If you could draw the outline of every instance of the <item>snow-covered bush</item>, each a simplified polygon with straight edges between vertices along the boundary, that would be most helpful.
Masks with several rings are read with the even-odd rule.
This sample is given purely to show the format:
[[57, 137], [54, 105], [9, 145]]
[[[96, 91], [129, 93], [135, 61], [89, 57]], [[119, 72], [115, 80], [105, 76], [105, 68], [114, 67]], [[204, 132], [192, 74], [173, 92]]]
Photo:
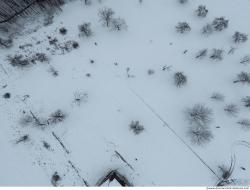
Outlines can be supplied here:
[[101, 9], [100, 9], [98, 13], [99, 17], [100, 17], [100, 21], [107, 27], [109, 27], [111, 22], [113, 18], [113, 16], [115, 12], [110, 8], [105, 7]]
[[32, 55], [30, 59], [31, 63], [35, 64], [35, 63], [39, 62], [44, 63], [44, 62], [48, 63], [49, 62], [49, 58], [48, 57], [45, 53], [36, 53]]
[[91, 23], [84, 23], [78, 26], [80, 34], [78, 35], [81, 36], [90, 37], [93, 33], [93, 32], [91, 28]]
[[212, 110], [204, 105], [202, 104], [196, 104], [191, 108], [186, 109], [185, 114], [186, 114], [186, 118], [192, 126], [197, 126], [206, 127], [211, 123], [212, 119]]
[[212, 140], [213, 139], [213, 135], [211, 130], [210, 129], [206, 127], [196, 126], [191, 126], [188, 131], [187, 135], [190, 137], [191, 141], [193, 144], [202, 145], [206, 144]]
[[232, 116], [236, 117], [239, 111], [238, 106], [235, 104], [229, 104], [224, 107], [224, 111], [230, 116]]
[[152, 69], [148, 69], [147, 73], [149, 74], [147, 75], [152, 75], [156, 72]]
[[213, 49], [211, 54], [210, 57], [211, 59], [220, 61], [221, 59], [222, 61], [223, 57], [224, 50], [220, 49]]
[[242, 119], [237, 122], [243, 129], [245, 129], [249, 130], [250, 128], [250, 120], [248, 119]]
[[176, 72], [174, 75], [174, 82], [177, 87], [179, 87], [184, 86], [187, 82], [187, 77], [181, 72]]
[[175, 27], [177, 32], [182, 33], [190, 32], [191, 30], [191, 28], [187, 22], [179, 22], [176, 27]]
[[132, 130], [134, 134], [138, 135], [139, 134], [144, 131], [144, 126], [139, 123], [139, 121], [133, 121], [131, 122], [129, 128], [130, 126], [130, 130]]
[[224, 101], [225, 96], [223, 94], [216, 92], [214, 92], [211, 97], [211, 99], [218, 101]]
[[237, 75], [237, 79], [232, 82], [237, 83], [239, 82], [245, 84], [250, 84], [250, 73], [248, 73], [243, 71]]
[[250, 96], [245, 96], [247, 97], [242, 98], [242, 102], [244, 103], [244, 106], [250, 108]]
[[197, 53], [195, 57], [196, 59], [200, 59], [204, 58], [207, 54], [208, 50], [207, 49], [203, 49], [201, 50]]
[[200, 17], [206, 17], [207, 13], [208, 13], [208, 9], [207, 11], [206, 6], [202, 5], [199, 5], [196, 11], [195, 11], [197, 16]]
[[229, 20], [227, 20], [223, 17], [217, 17], [219, 18], [215, 18], [212, 23], [212, 24], [214, 28], [214, 30], [219, 31], [221, 31], [227, 28], [228, 26]]
[[201, 30], [202, 34], [207, 35], [208, 35], [212, 34], [214, 30], [212, 24], [206, 24]]
[[120, 18], [114, 18], [113, 20], [112, 18], [111, 24], [111, 28], [114, 30], [121, 31], [122, 30], [126, 30], [127, 29], [127, 25], [124, 19]]
[[236, 31], [232, 37], [234, 42], [237, 43], [242, 43], [247, 41], [248, 39], [248, 35], [243, 33], [241, 33], [237, 31]]
[[5, 39], [0, 37], [0, 48], [9, 48], [13, 46], [13, 40], [10, 38]]

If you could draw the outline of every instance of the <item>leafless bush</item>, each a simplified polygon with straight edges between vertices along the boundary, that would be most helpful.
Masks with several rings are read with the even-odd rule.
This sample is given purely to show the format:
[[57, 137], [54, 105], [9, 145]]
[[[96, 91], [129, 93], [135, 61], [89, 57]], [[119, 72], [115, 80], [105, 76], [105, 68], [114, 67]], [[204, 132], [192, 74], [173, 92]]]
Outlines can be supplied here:
[[188, 0], [177, 0], [180, 2], [178, 3], [184, 4], [188, 2]]
[[213, 135], [211, 131], [211, 130], [208, 129], [210, 128], [198, 126], [191, 126], [188, 131], [188, 136], [190, 137], [191, 141], [193, 144], [202, 145], [206, 144], [212, 140], [213, 139]]
[[47, 121], [48, 121], [48, 124], [56, 124], [64, 121], [66, 117], [66, 115], [62, 110], [58, 110], [52, 113]]
[[241, 64], [246, 64], [250, 63], [250, 56], [248, 55], [247, 55], [243, 57], [240, 61]]
[[224, 101], [225, 96], [223, 94], [216, 92], [214, 92], [211, 97], [211, 99], [218, 101]]
[[227, 28], [228, 26], [229, 20], [227, 20], [223, 17], [217, 17], [219, 18], [215, 18], [212, 23], [213, 26], [216, 31], [221, 31]]
[[244, 106], [250, 108], [250, 96], [245, 96], [247, 97], [242, 98], [242, 102], [244, 103]]
[[149, 74], [147, 75], [152, 75], [156, 72], [152, 69], [148, 69], [147, 73]]
[[52, 185], [56, 187], [57, 185], [58, 187], [58, 183], [61, 179], [61, 178], [58, 173], [59, 172], [56, 172], [52, 175], [51, 180]]
[[67, 29], [64, 27], [63, 27], [59, 29], [60, 34], [65, 35], [67, 33]]
[[187, 77], [181, 72], [176, 72], [174, 75], [174, 82], [177, 87], [179, 87], [184, 86], [187, 82]]
[[240, 83], [238, 82], [245, 84], [250, 84], [250, 74], [246, 72], [242, 71], [241, 73], [237, 75], [237, 79], [232, 82], [236, 83]]
[[242, 119], [237, 122], [243, 129], [245, 129], [249, 130], [250, 128], [250, 120], [248, 119]]
[[235, 104], [229, 104], [224, 107], [224, 111], [230, 116], [232, 116], [236, 117], [239, 111], [238, 106]]
[[199, 5], [196, 11], [195, 11], [198, 17], [206, 17], [207, 13], [208, 13], [208, 9], [207, 11], [206, 6], [202, 5]]
[[236, 31], [233, 36], [234, 37], [232, 37], [234, 42], [237, 43], [242, 43], [247, 41], [248, 39], [248, 35], [243, 33], [241, 33], [237, 31]]
[[115, 13], [111, 8], [110, 8], [105, 7], [101, 9], [100, 9], [98, 14], [100, 18], [100, 21], [107, 27], [111, 26], [110, 25], [111, 20], [112, 22], [113, 16]]
[[179, 22], [176, 27], [175, 27], [177, 32], [182, 33], [186, 33], [191, 31], [191, 28], [187, 22]]
[[189, 108], [185, 110], [186, 117], [190, 124], [194, 126], [198, 126], [205, 127], [209, 125], [211, 123], [212, 119], [212, 110], [204, 105], [202, 104], [196, 104], [191, 108]]
[[26, 142], [30, 140], [30, 138], [28, 134], [21, 136], [17, 141], [16, 139], [16, 144], [18, 144], [22, 142]]
[[93, 32], [91, 28], [91, 23], [84, 23], [81, 25], [79, 25], [79, 30], [80, 34], [78, 35], [82, 36], [89, 37], [93, 35]]
[[28, 58], [23, 56], [22, 54], [16, 54], [14, 55], [9, 55], [8, 54], [7, 59], [9, 63], [10, 64], [15, 67], [19, 67], [22, 68], [26, 67], [30, 65], [30, 62]]
[[137, 135], [144, 131], [144, 126], [139, 124], [139, 121], [132, 121], [130, 124], [130, 130], [132, 130], [133, 131], [135, 135]]
[[13, 46], [13, 40], [10, 38], [5, 39], [0, 37], [0, 48], [9, 48]]
[[205, 57], [206, 56], [208, 51], [206, 50], [208, 49], [203, 49], [201, 50], [197, 53], [195, 58], [197, 59], [201, 59]]
[[212, 34], [214, 30], [212, 24], [206, 24], [201, 30], [202, 34], [207, 35], [208, 35]]
[[220, 49], [214, 49], [213, 48], [212, 53], [210, 56], [211, 59], [220, 61], [224, 58], [223, 57], [224, 50]]
[[119, 31], [124, 30], [128, 29], [127, 28], [127, 25], [124, 19], [120, 18], [114, 18], [113, 20], [112, 18], [111, 25], [112, 29], [115, 30]]
[[77, 105], [79, 105], [83, 102], [86, 102], [88, 98], [88, 94], [83, 92], [75, 92], [74, 95], [74, 99], [73, 103]]

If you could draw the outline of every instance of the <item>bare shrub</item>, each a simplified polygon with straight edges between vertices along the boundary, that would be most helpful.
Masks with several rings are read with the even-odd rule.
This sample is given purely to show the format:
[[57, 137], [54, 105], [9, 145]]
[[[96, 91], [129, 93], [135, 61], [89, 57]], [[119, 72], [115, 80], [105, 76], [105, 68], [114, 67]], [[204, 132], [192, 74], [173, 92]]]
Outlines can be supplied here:
[[206, 24], [201, 30], [202, 34], [207, 35], [208, 35], [212, 34], [214, 30], [212, 24]]
[[178, 0], [179, 3], [184, 4], [188, 2], [188, 0]]
[[248, 35], [243, 33], [241, 33], [237, 31], [236, 31], [232, 37], [234, 42], [237, 43], [242, 43], [247, 41], [248, 39]]
[[80, 32], [79, 36], [82, 36], [89, 37], [93, 35], [93, 31], [91, 29], [91, 23], [84, 23], [81, 25], [79, 25], [79, 32]]
[[200, 59], [204, 58], [207, 54], [208, 50], [207, 52], [207, 49], [203, 49], [201, 50], [197, 53], [195, 57], [196, 59]]
[[247, 55], [243, 57], [240, 61], [241, 64], [246, 64], [250, 63], [250, 56], [248, 55]]
[[127, 25], [124, 19], [120, 18], [114, 18], [113, 20], [112, 18], [111, 24], [111, 28], [114, 30], [121, 31], [122, 30], [126, 30], [127, 29]]
[[242, 102], [243, 102], [245, 107], [250, 108], [250, 96], [245, 96], [247, 97], [242, 98]]
[[191, 28], [187, 22], [179, 22], [176, 27], [175, 27], [177, 32], [179, 33], [183, 33], [181, 34], [186, 33], [191, 31]]
[[26, 67], [30, 65], [30, 62], [28, 58], [23, 56], [22, 54], [16, 54], [14, 55], [9, 55], [7, 56], [7, 60], [9, 63], [10, 64], [15, 67], [19, 67], [21, 68]]
[[190, 124], [197, 126], [201, 126], [204, 127], [208, 126], [211, 123], [212, 119], [212, 110], [209, 108], [202, 104], [196, 104], [191, 108], [186, 109], [185, 114], [186, 112], [186, 117]]
[[139, 121], [132, 121], [130, 124], [130, 130], [132, 130], [135, 135], [137, 135], [144, 131], [144, 126], [139, 124]]
[[232, 116], [236, 117], [239, 111], [238, 106], [235, 104], [229, 104], [224, 107], [224, 111], [230, 116]]
[[59, 109], [60, 110], [58, 110], [54, 112], [50, 115], [48, 121], [47, 119], [48, 123], [49, 124], [56, 124], [64, 121], [66, 117], [66, 115], [63, 111]]
[[13, 46], [13, 40], [10, 38], [5, 39], [0, 37], [0, 48], [9, 48]]
[[174, 75], [174, 82], [177, 87], [179, 87], [184, 86], [187, 82], [187, 77], [181, 72], [176, 72]]
[[214, 60], [220, 61], [224, 58], [223, 57], [224, 50], [220, 49], [213, 49], [211, 54], [210, 57], [210, 58]]
[[52, 185], [56, 187], [57, 185], [58, 187], [58, 183], [61, 179], [61, 178], [58, 173], [59, 172], [56, 172], [52, 175], [51, 180]]
[[61, 27], [59, 30], [59, 32], [60, 34], [65, 35], [67, 33], [67, 29], [65, 27]]
[[249, 130], [250, 128], [250, 120], [248, 119], [242, 119], [238, 121], [237, 124], [238, 124], [244, 129], [245, 129]]
[[216, 92], [214, 92], [211, 97], [211, 99], [218, 101], [224, 101], [225, 96], [223, 94]]
[[206, 17], [208, 12], [209, 11], [205, 8], [207, 7], [203, 5], [199, 5], [196, 11], [195, 11], [197, 16], [200, 17]]
[[17, 141], [16, 139], [16, 144], [18, 144], [22, 142], [26, 142], [30, 140], [30, 138], [28, 134], [21, 136]]
[[210, 128], [198, 126], [191, 126], [188, 131], [188, 136], [190, 137], [191, 141], [193, 144], [202, 145], [206, 144], [212, 140], [213, 139], [213, 135], [211, 131], [211, 130], [208, 129]]
[[100, 9], [98, 13], [99, 17], [100, 17], [100, 21], [107, 27], [109, 27], [111, 22], [113, 18], [113, 15], [116, 13], [110, 8], [105, 7], [101, 9]]
[[79, 105], [83, 102], [86, 102], [88, 98], [88, 94], [86, 93], [77, 91], [77, 92], [74, 93], [74, 99], [73, 103], [77, 105]]
[[214, 30], [219, 31], [221, 31], [227, 28], [228, 26], [229, 20], [227, 20], [223, 17], [217, 17], [219, 18], [215, 18], [212, 23], [212, 24], [214, 28]]
[[242, 71], [241, 73], [237, 75], [237, 79], [232, 82], [236, 83], [240, 83], [238, 82], [245, 84], [250, 84], [250, 74], [246, 72]]

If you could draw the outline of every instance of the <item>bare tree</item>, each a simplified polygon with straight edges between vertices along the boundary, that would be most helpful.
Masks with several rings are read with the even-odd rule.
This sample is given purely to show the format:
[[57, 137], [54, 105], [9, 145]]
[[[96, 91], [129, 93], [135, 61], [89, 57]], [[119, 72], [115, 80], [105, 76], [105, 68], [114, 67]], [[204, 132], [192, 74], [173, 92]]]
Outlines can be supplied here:
[[139, 124], [139, 121], [132, 121], [130, 124], [130, 131], [131, 129], [134, 133], [134, 134], [138, 135], [139, 134], [143, 131], [144, 131], [144, 126]]
[[116, 13], [110, 8], [105, 7], [101, 9], [100, 9], [98, 14], [100, 18], [100, 21], [107, 27], [109, 27], [111, 22], [113, 18], [113, 15]]
[[242, 102], [244, 103], [244, 106], [250, 108], [250, 96], [245, 96], [247, 97], [242, 98]]

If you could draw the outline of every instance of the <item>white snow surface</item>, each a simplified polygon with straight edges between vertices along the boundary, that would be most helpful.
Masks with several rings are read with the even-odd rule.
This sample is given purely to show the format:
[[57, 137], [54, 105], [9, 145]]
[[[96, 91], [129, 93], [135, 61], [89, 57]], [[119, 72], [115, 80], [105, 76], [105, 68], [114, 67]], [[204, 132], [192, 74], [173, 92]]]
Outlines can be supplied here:
[[[76, 0], [64, 5], [61, 13], [55, 17], [53, 24], [30, 34], [21, 36], [14, 41], [14, 47], [7, 50], [0, 50], [0, 62], [8, 75], [0, 68], [0, 94], [11, 92], [11, 99], [0, 98], [0, 151], [0, 186], [51, 186], [51, 177], [56, 170], [61, 177], [58, 186], [84, 186], [83, 178], [92, 186], [111, 169], [116, 169], [125, 176], [135, 186], [207, 186], [216, 185], [218, 178], [197, 156], [198, 155], [219, 176], [219, 165], [230, 165], [231, 155], [236, 154], [235, 170], [230, 178], [240, 180], [245, 185], [249, 185], [250, 176], [249, 147], [238, 145], [243, 141], [250, 142], [250, 131], [241, 129], [237, 122], [240, 118], [249, 118], [249, 110], [241, 103], [241, 98], [250, 95], [249, 85], [234, 84], [233, 81], [238, 73], [242, 71], [250, 72], [250, 65], [239, 64], [241, 58], [249, 53], [250, 46], [248, 42], [238, 45], [233, 43], [232, 36], [236, 30], [250, 35], [250, 28], [248, 23], [250, 0], [193, 0], [182, 6], [175, 0], [144, 0], [141, 4], [135, 0], [102, 0], [101, 2], [93, 0], [91, 5], [85, 6], [83, 1]], [[187, 134], [188, 124], [183, 111], [197, 103], [205, 104], [213, 110], [213, 120], [211, 127], [214, 137], [212, 141], [202, 146], [192, 144]], [[27, 43], [33, 44], [32, 51], [48, 53], [50, 58], [49, 64], [38, 63], [28, 68], [19, 69], [8, 64], [6, 56], [19, 51], [18, 46]], [[21, 126], [20, 119], [24, 116], [23, 111], [30, 111], [44, 118], [57, 109], [63, 110], [67, 115], [64, 122], [49, 126], [43, 130], [35, 126]], [[103, 7], [111, 7], [115, 12], [115, 17], [124, 18], [128, 26], [127, 30], [118, 32], [105, 28], [99, 21], [98, 10]], [[46, 49], [49, 45], [47, 35], [55, 37], [60, 41], [74, 40], [79, 42], [80, 47], [62, 55], [58, 53], [52, 55]], [[229, 20], [229, 27], [221, 32], [215, 32], [209, 36], [202, 35], [200, 29], [215, 18], [222, 16]], [[214, 61], [208, 58], [196, 61], [195, 54], [202, 48], [221, 48], [225, 50], [224, 59], [220, 61]], [[84, 22], [90, 22], [94, 35], [88, 38], [78, 36], [78, 26]], [[174, 85], [173, 76], [176, 71], [184, 72], [188, 78], [187, 86], [178, 88]], [[230, 117], [223, 111], [225, 104], [234, 103], [240, 107], [238, 117]], [[193, 30], [186, 34], [178, 34], [175, 30], [176, 24], [182, 21], [188, 22]], [[136, 119], [144, 126], [145, 130], [137, 136], [129, 128], [129, 124]], [[206, 18], [199, 18], [193, 13], [200, 4], [205, 4], [209, 12]], [[79, 106], [73, 102], [76, 91], [89, 94]], [[213, 101], [210, 97], [213, 92], [220, 92], [225, 95], [225, 100], [221, 102]], [[53, 136], [52, 131], [60, 138], [69, 151], [68, 155]], [[16, 145], [16, 140], [27, 133], [31, 140]], [[48, 71], [51, 65], [60, 73], [54, 78]], [[69, 31], [65, 36], [60, 35], [58, 29], [63, 26]], [[43, 140], [52, 145], [50, 151], [43, 147]], [[114, 151], [118, 151], [131, 167], [129, 167]], [[227, 54], [231, 47], [236, 47], [235, 54]], [[162, 70], [163, 65], [172, 66], [170, 71]], [[152, 75], [147, 75], [148, 68], [156, 72]], [[79, 173], [70, 166], [69, 160], [75, 165]], [[129, 72], [134, 78], [128, 78], [126, 70], [129, 66]], [[177, 133], [187, 145], [176, 136]], [[24, 101], [24, 95], [30, 96]], [[35, 44], [39, 39], [41, 44]], [[91, 58], [95, 63], [90, 63]], [[191, 151], [188, 146], [197, 154]], [[184, 50], [189, 50], [184, 54]], [[88, 72], [91, 76], [87, 77]]]

